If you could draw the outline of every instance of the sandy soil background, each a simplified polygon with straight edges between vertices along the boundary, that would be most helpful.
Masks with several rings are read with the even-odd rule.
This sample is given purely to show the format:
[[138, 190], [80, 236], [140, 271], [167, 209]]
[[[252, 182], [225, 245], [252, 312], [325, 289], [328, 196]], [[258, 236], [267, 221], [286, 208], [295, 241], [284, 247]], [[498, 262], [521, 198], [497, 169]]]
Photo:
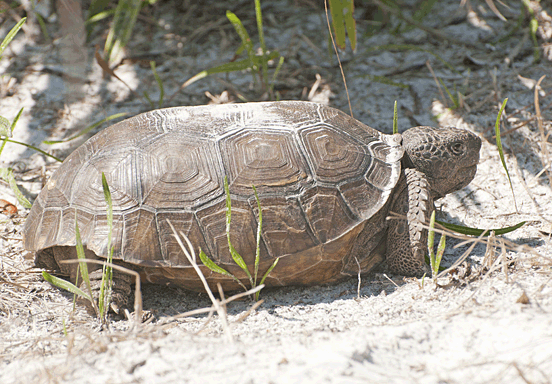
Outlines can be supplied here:
[[[496, 3], [507, 22], [496, 16], [485, 1], [464, 2], [441, 0], [423, 23], [449, 37], [448, 42], [430, 30], [412, 29], [395, 34], [387, 32], [368, 35], [370, 6], [357, 9], [359, 44], [357, 53], [344, 53], [344, 66], [355, 117], [374, 128], [390, 132], [394, 99], [399, 101], [399, 129], [417, 125], [454, 125], [475, 131], [483, 140], [479, 170], [470, 186], [437, 202], [440, 220], [481, 228], [497, 228], [528, 221], [520, 230], [474, 246], [464, 266], [434, 282], [375, 273], [362, 277], [361, 284], [354, 278], [333, 286], [291, 287], [261, 291], [262, 305], [243, 319], [254, 303], [246, 300], [228, 304], [231, 343], [218, 315], [205, 325], [205, 315], [177, 319], [172, 316], [211, 305], [206, 295], [157, 286], [143, 286], [144, 307], [154, 313], [153, 321], [134, 331], [130, 321], [114, 320], [106, 328], [80, 308], [73, 310], [72, 297], [43, 281], [39, 270], [33, 268], [33, 256], [21, 248], [21, 228], [28, 210], [20, 206], [17, 216], [0, 215], [0, 383], [99, 382], [124, 383], [180, 382], [191, 383], [358, 383], [550, 383], [552, 379], [552, 195], [550, 177], [552, 117], [551, 6], [541, 1], [538, 37], [542, 59], [536, 63], [527, 20], [510, 37], [497, 41], [515, 26], [522, 4], [513, 1], [510, 9]], [[41, 140], [67, 138], [99, 119], [122, 111], [133, 115], [151, 108], [116, 79], [104, 75], [93, 59], [94, 44], [103, 44], [105, 33], [97, 30], [88, 41], [68, 41], [58, 8], [58, 19], [49, 17], [50, 41], [42, 38], [35, 21], [16, 37], [0, 63], [1, 115], [13, 120], [20, 107], [25, 108], [13, 138], [37, 145], [63, 158], [85, 139], [56, 147], [40, 144]], [[154, 59], [169, 96], [186, 80], [201, 70], [229, 61], [240, 42], [225, 17], [226, 8], [236, 12], [253, 36], [255, 28], [253, 1], [211, 2], [207, 10], [190, 2], [164, 2], [144, 10], [117, 74], [139, 93], [147, 91], [154, 100], [160, 96], [148, 62]], [[306, 99], [319, 73], [321, 81], [312, 98], [348, 112], [347, 101], [338, 67], [329, 52], [323, 8], [307, 1], [264, 1], [263, 10], [268, 48], [277, 49], [287, 59], [275, 87], [285, 99]], [[58, 164], [24, 147], [8, 144], [0, 160], [13, 168], [23, 192], [32, 200]], [[205, 91], [218, 96], [225, 90], [236, 100], [238, 92], [253, 101], [261, 97], [251, 86], [250, 74], [239, 73], [202, 80], [187, 88], [165, 106], [206, 104]], [[502, 130], [507, 164], [511, 173], [515, 202], [500, 161], [493, 134], [494, 121], [503, 98], [509, 98]], [[451, 90], [456, 89], [465, 96], [461, 107], [451, 110], [452, 103], [439, 90], [425, 62]], [[443, 263], [449, 267], [470, 247], [449, 237]], [[2, 182], [0, 198], [16, 203], [12, 191]], [[3, 21], [0, 32], [3, 37], [15, 22]], [[420, 49], [380, 48], [390, 44], [415, 46]], [[405, 1], [403, 12], [411, 15], [414, 1]], [[381, 83], [376, 76], [382, 76], [405, 87]], [[457, 71], [450, 70], [434, 54], [451, 64]], [[541, 112], [538, 116], [535, 106], [536, 93]], [[546, 76], [535, 93], [536, 82]]]

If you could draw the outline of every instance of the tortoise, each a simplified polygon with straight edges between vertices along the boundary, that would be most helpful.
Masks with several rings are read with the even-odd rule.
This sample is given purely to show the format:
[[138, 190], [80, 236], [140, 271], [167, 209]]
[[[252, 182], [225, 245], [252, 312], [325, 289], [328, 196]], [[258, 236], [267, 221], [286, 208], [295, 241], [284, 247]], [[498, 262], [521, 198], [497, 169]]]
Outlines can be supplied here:
[[[193, 290], [202, 290], [203, 286], [178, 244], [168, 222], [188, 236], [197, 253], [200, 247], [215, 262], [245, 282], [247, 277], [231, 258], [226, 235], [224, 179], [227, 175], [232, 206], [231, 243], [250, 267], [254, 265], [257, 223], [259, 214], [252, 186], [256, 187], [263, 215], [259, 271], [264, 272], [279, 257], [279, 262], [264, 283], [269, 286], [322, 284], [366, 272], [385, 261], [390, 272], [410, 276], [419, 276], [426, 271], [424, 257], [427, 246], [427, 233], [420, 224], [426, 222], [434, 207], [434, 200], [466, 186], [474, 177], [479, 159], [480, 139], [472, 132], [455, 128], [413, 127], [401, 134], [387, 135], [369, 127], [336, 109], [311, 102], [283, 101], [169, 108], [147, 112], [118, 123], [98, 133], [69, 155], [48, 181], [34, 203], [24, 227], [24, 247], [36, 253], [36, 266], [66, 273], [74, 280], [76, 266], [59, 261], [76, 257], [75, 219], [78, 223], [87, 257], [107, 258], [107, 236], [106, 207], [100, 175], [105, 174], [112, 193], [114, 261], [140, 272], [146, 282], [175, 285]], [[210, 286], [220, 282], [225, 290], [238, 288], [234, 280], [200, 265]], [[130, 291], [128, 279], [119, 284], [122, 300]], [[402, 215], [403, 219], [389, 220], [390, 211]]]

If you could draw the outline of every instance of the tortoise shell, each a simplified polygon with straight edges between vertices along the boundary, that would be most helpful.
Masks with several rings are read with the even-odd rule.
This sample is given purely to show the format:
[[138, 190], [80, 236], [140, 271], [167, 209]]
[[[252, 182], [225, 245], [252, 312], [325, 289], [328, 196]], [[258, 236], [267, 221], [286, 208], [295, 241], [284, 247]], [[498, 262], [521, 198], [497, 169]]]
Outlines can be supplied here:
[[[390, 196], [400, 177], [403, 152], [400, 135], [386, 135], [363, 124], [338, 110], [313, 102], [276, 102], [168, 108], [144, 113], [116, 124], [96, 134], [71, 154], [55, 172], [35, 201], [24, 228], [24, 247], [37, 253], [38, 263], [47, 249], [75, 246], [75, 217], [85, 247], [99, 257], [107, 257], [107, 236], [106, 207], [100, 174], [105, 174], [113, 199], [113, 230], [114, 260], [141, 272], [148, 282], [174, 284], [191, 289], [202, 289], [199, 279], [180, 248], [167, 221], [188, 236], [197, 253], [200, 248], [215, 262], [245, 281], [246, 277], [230, 256], [226, 234], [226, 212], [224, 179], [227, 175], [232, 205], [231, 242], [250, 267], [254, 265], [258, 211], [252, 185], [257, 188], [263, 215], [259, 272], [263, 273], [279, 257], [279, 262], [266, 281], [266, 285], [311, 284], [329, 282], [350, 274], [356, 275], [359, 267], [367, 271], [385, 257], [381, 249], [386, 226], [385, 219]], [[210, 285], [220, 281], [226, 289], [237, 287], [231, 279], [201, 266]]]

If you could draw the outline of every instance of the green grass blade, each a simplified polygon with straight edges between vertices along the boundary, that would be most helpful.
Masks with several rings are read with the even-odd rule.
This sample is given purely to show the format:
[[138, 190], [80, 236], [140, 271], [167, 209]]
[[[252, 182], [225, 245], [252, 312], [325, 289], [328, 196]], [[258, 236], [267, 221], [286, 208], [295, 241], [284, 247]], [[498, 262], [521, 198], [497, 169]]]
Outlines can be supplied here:
[[[228, 73], [236, 71], [242, 71], [251, 68], [251, 62], [250, 58], [222, 64], [206, 70], [201, 71], [185, 82], [180, 88], [185, 88], [193, 83], [206, 77], [218, 73]], [[266, 59], [269, 61], [274, 59], [278, 57], [279, 53], [277, 51], [273, 51], [266, 56]], [[259, 65], [261, 64], [260, 58], [254, 55], [253, 61]], [[283, 65], [283, 57], [281, 61]], [[276, 69], [279, 71], [279, 68]], [[281, 67], [281, 63], [279, 66]]]
[[0, 59], [2, 56], [3, 52], [8, 45], [13, 39], [26, 21], [26, 17], [23, 17], [8, 33], [0, 45]]
[[434, 230], [435, 218], [435, 211], [432, 211], [432, 213], [430, 219], [428, 234], [428, 250], [431, 270], [433, 271], [435, 270], [435, 266], [436, 258], [434, 250], [434, 238], [435, 234]]
[[540, 60], [540, 50], [539, 45], [536, 34], [538, 29], [538, 21], [535, 17], [530, 20], [530, 32], [534, 47], [534, 61], [537, 62]]
[[[265, 54], [266, 63], [267, 61], [273, 60], [279, 57], [280, 55], [278, 51], [273, 51], [268, 54]], [[252, 60], [257, 67], [261, 66], [263, 61], [263, 58], [264, 57], [255, 55]]]
[[354, 18], [354, 4], [353, 0], [343, 0], [343, 15], [345, 23], [345, 26], [353, 52], [356, 52], [356, 44], [357, 40], [356, 33], [356, 22]]
[[343, 12], [344, 14], [344, 7], [341, 0], [329, 0], [330, 13], [332, 18], [332, 24], [334, 31], [335, 37], [334, 35], [336, 45], [343, 51], [346, 47], [346, 31], [344, 27]]
[[100, 12], [91, 17], [90, 17], [85, 21], [85, 25], [88, 25], [93, 24], [104, 19], [114, 15], [115, 13], [115, 9], [111, 9], [113, 10], [108, 10]]
[[11, 143], [21, 145], [34, 150], [37, 152], [41, 153], [46, 156], [51, 158], [59, 162], [63, 162], [62, 160], [38, 148], [32, 145], [14, 140], [6, 138], [0, 138], [1, 139]]
[[259, 284], [260, 285], [264, 284], [264, 283], [266, 279], [272, 271], [276, 266], [277, 265], [280, 258], [279, 256], [278, 258], [276, 258], [274, 262], [265, 273], [262, 278]]
[[240, 71], [245, 70], [251, 67], [251, 59], [243, 59], [237, 61], [226, 63], [220, 65], [200, 72], [189, 79], [181, 86], [184, 88], [199, 80], [204, 78], [210, 75], [218, 73], [227, 73], [235, 71]]
[[204, 265], [212, 271], [232, 278], [235, 281], [246, 291], [247, 291], [247, 289], [243, 283], [235, 276], [218, 265], [214, 262], [205, 254], [201, 248], [200, 247], [199, 254], [200, 259]]
[[[102, 185], [104, 194], [104, 198], [106, 202], [107, 206], [107, 223], [109, 228], [112, 229], [113, 223], [113, 218], [112, 199], [110, 191], [104, 172], [102, 172]], [[111, 241], [111, 233], [109, 233], [108, 236], [108, 245]]]
[[[277, 265], [280, 258], [276, 258], [274, 262], [265, 273], [262, 278], [259, 284], [260, 285], [264, 284], [265, 280], [276, 266]], [[256, 300], [260, 299], [259, 298], [260, 292], [259, 290], [256, 294]]]
[[223, 268], [219, 266], [207, 256], [201, 248], [200, 247], [199, 254], [200, 259], [204, 265], [212, 271], [229, 277], [235, 278], [235, 276]]
[[[14, 124], [12, 124], [12, 128], [10, 130], [10, 125], [9, 120], [5, 118], [2, 116], [0, 116], [0, 138], [2, 142], [0, 146], [0, 156], [10, 136], [11, 137], [12, 135]], [[22, 110], [21, 108], [20, 112], [20, 114]]]
[[422, 1], [418, 8], [414, 13], [412, 18], [416, 21], [421, 22], [431, 11], [433, 7], [438, 0], [424, 0], [426, 1]]
[[2, 116], [0, 116], [0, 135], [6, 137], [6, 138], [11, 137], [10, 123], [8, 119]]
[[393, 134], [397, 134], [398, 132], [398, 123], [397, 106], [397, 101], [395, 100], [394, 106], [393, 123]]
[[226, 229], [227, 237], [229, 238], [230, 227], [231, 221], [231, 197], [230, 197], [228, 180], [227, 176], [225, 176], [224, 181], [224, 185], [226, 204]]
[[432, 268], [433, 277], [437, 277], [438, 273], [439, 273], [441, 261], [443, 256], [446, 245], [446, 236], [442, 233], [438, 246], [437, 253], [435, 259], [435, 263], [433, 269]]
[[224, 181], [224, 186], [226, 197], [226, 232], [228, 245], [231, 256], [234, 261], [247, 275], [252, 285], [253, 285], [253, 280], [251, 275], [245, 262], [240, 254], [236, 251], [231, 242], [230, 234], [231, 222], [231, 199], [229, 189], [228, 180], [226, 175]]
[[230, 252], [233, 259], [236, 264], [245, 272], [248, 277], [250, 281], [252, 286], [253, 286], [253, 279], [248, 269], [247, 265], [241, 255], [237, 252], [233, 246], [230, 241], [229, 236], [228, 237], [228, 243]]
[[257, 25], [258, 32], [261, 49], [261, 62], [263, 83], [268, 87], [268, 61], [266, 57], [266, 46], [264, 36], [262, 20], [262, 16], [260, 0], [255, 0], [255, 9]]
[[481, 236], [485, 232], [487, 233], [483, 236], [489, 236], [492, 231], [497, 235], [505, 234], [514, 231], [522, 226], [527, 222], [523, 221], [513, 226], [503, 228], [495, 229], [488, 229], [488, 230], [476, 228], [472, 228], [439, 221], [435, 221], [440, 225], [452, 231], [463, 234], [473, 236]]
[[64, 335], [67, 339], [68, 335], [65, 319], [62, 320], [63, 330]]
[[284, 61], [285, 60], [283, 56], [280, 56], [279, 61], [273, 75], [272, 80], [270, 86], [270, 92], [272, 95], [277, 76], [279, 73], [283, 65]]
[[251, 40], [246, 30], [241, 21], [235, 14], [230, 11], [227, 11], [226, 14], [227, 17], [234, 27], [237, 33], [242, 41], [243, 46], [244, 46], [249, 58], [251, 67], [254, 71], [258, 71], [258, 67], [255, 68], [253, 61], [255, 55], [253, 49], [253, 45]]
[[113, 57], [117, 58], [130, 39], [137, 17], [142, 5], [142, 0], [119, 0], [115, 12], [112, 25], [107, 37], [104, 51], [106, 55], [106, 61], [110, 61]]
[[72, 283], [60, 278], [51, 275], [44, 271], [43, 270], [42, 275], [45, 280], [51, 284], [57, 287], [68, 291], [74, 294], [84, 298], [88, 300], [92, 301], [91, 297]]
[[150, 61], [150, 65], [156, 81], [157, 82], [160, 93], [158, 105], [158, 108], [161, 108], [163, 103], [164, 95], [164, 88], [163, 83], [156, 70], [156, 65], [155, 61]]
[[449, 98], [453, 103], [453, 109], [458, 109], [459, 105], [458, 98], [454, 97], [451, 93], [448, 88], [444, 83], [441, 78], [438, 78], [439, 81], [445, 90]]
[[0, 168], [0, 178], [4, 179], [8, 183], [14, 194], [16, 198], [21, 205], [26, 208], [31, 208], [32, 205], [26, 198], [19, 189], [15, 180], [12, 168]]
[[[106, 12], [110, 12], [108, 11], [104, 11], [105, 9], [109, 4], [109, 0], [91, 0], [88, 7], [87, 11], [88, 15], [88, 19], [86, 20], [90, 20], [92, 19], [97, 15]], [[112, 13], [115, 10], [111, 10]]]
[[35, 11], [35, 16], [40, 26], [42, 34], [43, 34], [45, 41], [49, 42], [50, 40], [50, 36], [49, 36], [46, 24], [40, 13], [36, 12]]
[[258, 222], [256, 238], [256, 253], [255, 257], [254, 276], [254, 282], [252, 288], [256, 287], [260, 257], [260, 246], [262, 226], [262, 211], [256, 188], [252, 185], [256, 202], [257, 202], [258, 212], [259, 217]]
[[505, 169], [510, 186], [512, 193], [514, 201], [515, 208], [517, 213], [517, 205], [514, 191], [509, 172], [506, 165], [501, 141], [500, 130], [500, 120], [508, 100], [506, 97], [503, 102], [498, 114], [495, 125], [495, 130], [496, 142], [499, 153], [500, 158], [504, 169]]
[[[110, 305], [112, 284], [113, 280], [113, 272], [112, 267], [108, 265], [103, 265], [102, 278], [100, 289], [99, 304], [100, 318], [104, 320]], [[114, 248], [112, 245], [113, 221], [113, 209], [111, 193], [104, 173], [102, 171], [102, 185], [104, 194], [104, 198], [107, 206], [106, 211], [106, 215], [108, 230], [108, 241], [107, 246], [108, 252], [107, 263], [111, 264], [113, 260], [113, 254]]]
[[77, 134], [69, 138], [61, 140], [54, 140], [48, 141], [48, 140], [41, 142], [49, 145], [68, 142], [78, 138], [86, 134], [97, 127], [106, 122], [128, 115], [128, 113], [122, 113], [118, 113], [107, 117], [99, 121], [94, 123], [88, 127], [84, 129]]
[[[92, 293], [89, 275], [87, 266], [86, 262], [79, 261], [79, 264], [81, 275], [87, 287], [89, 294], [90, 301], [95, 310], [96, 308], [95, 302], [92, 297]], [[83, 246], [77, 219], [77, 215], [75, 211], [75, 227], [76, 243], [77, 259], [81, 260], [85, 259], [84, 247]]]
[[144, 90], [143, 95], [146, 100], [147, 100], [150, 105], [150, 108], [153, 109], [155, 108], [155, 106], [153, 102], [149, 96], [149, 95], [146, 90], [145, 92]]
[[18, 113], [14, 119], [11, 125], [11, 132], [13, 132], [16, 125], [24, 109], [24, 107], [21, 107]]

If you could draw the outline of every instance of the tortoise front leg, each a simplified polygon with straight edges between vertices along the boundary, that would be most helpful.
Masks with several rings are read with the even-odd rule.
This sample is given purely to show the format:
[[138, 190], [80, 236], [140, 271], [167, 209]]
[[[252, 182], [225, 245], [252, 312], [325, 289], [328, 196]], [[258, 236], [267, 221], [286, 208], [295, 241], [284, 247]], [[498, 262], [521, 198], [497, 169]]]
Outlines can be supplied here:
[[425, 262], [425, 258], [427, 247], [427, 229], [423, 228], [422, 224], [427, 224], [434, 207], [428, 182], [425, 174], [414, 169], [406, 168], [403, 173], [396, 190], [397, 194], [389, 210], [407, 218], [405, 220], [391, 219], [388, 230], [387, 241], [387, 253], [386, 257], [388, 266], [391, 272], [403, 275], [420, 277], [429, 270]]

